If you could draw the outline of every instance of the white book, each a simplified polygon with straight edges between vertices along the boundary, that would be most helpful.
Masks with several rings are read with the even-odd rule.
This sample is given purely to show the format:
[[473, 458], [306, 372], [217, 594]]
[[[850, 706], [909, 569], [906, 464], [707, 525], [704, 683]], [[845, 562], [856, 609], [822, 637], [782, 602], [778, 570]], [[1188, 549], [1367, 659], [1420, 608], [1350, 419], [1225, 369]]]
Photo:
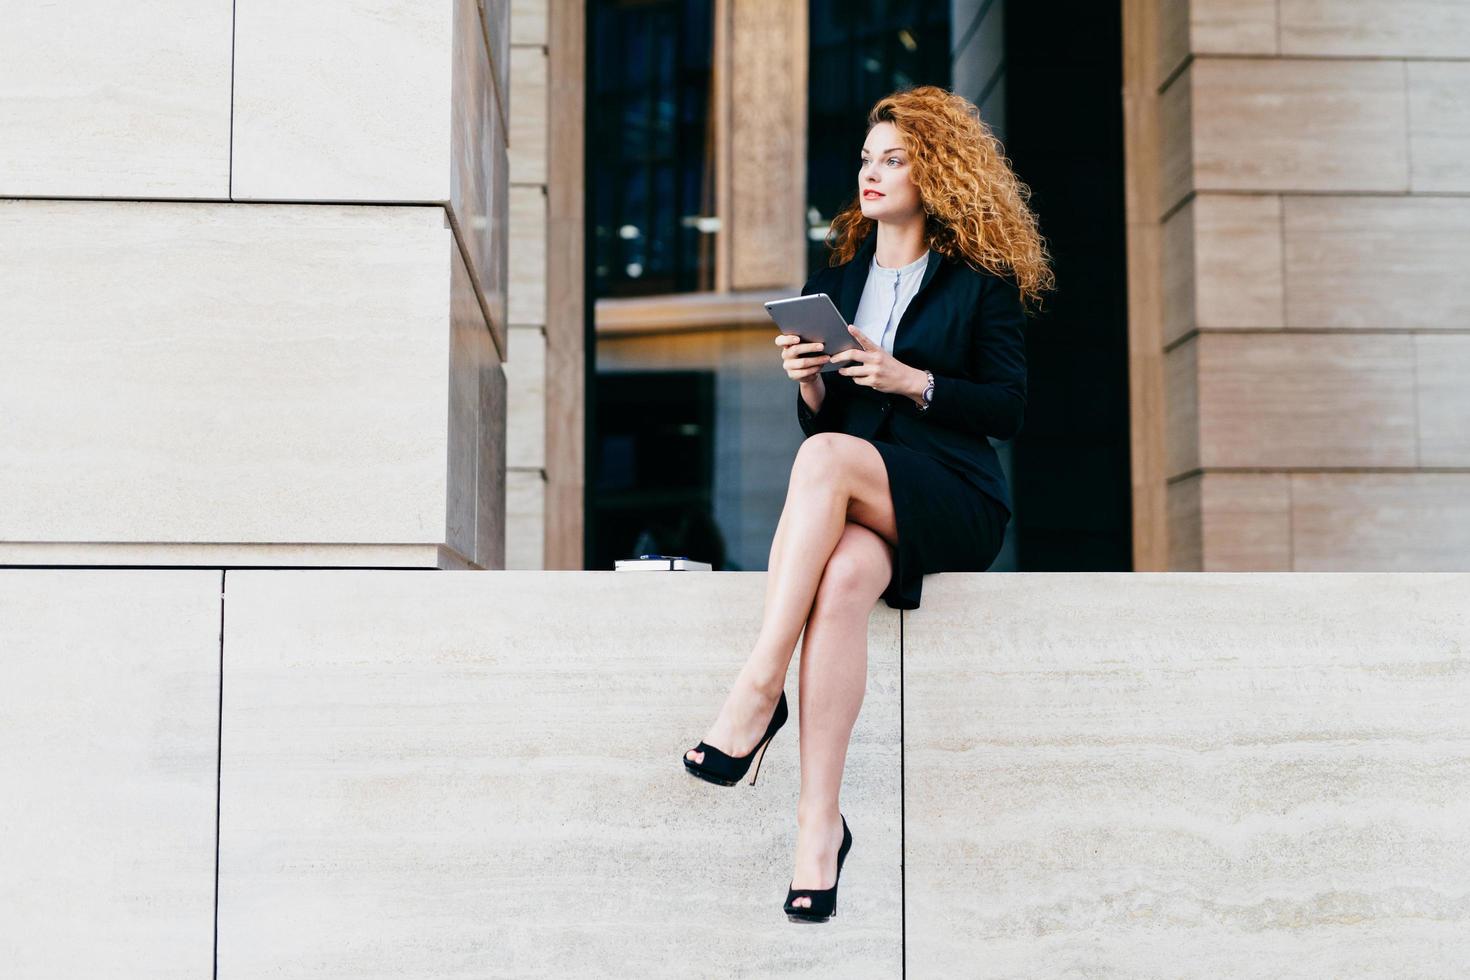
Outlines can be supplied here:
[[682, 556], [645, 555], [635, 559], [615, 560], [615, 571], [711, 571], [713, 566], [709, 563], [692, 560]]

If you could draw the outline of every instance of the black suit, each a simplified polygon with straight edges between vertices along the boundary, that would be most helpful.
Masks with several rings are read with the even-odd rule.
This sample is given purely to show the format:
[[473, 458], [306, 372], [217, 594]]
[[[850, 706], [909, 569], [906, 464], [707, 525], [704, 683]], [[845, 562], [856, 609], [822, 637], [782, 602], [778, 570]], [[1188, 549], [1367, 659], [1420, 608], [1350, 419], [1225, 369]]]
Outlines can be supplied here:
[[[821, 373], [826, 393], [819, 413], [812, 414], [797, 391], [798, 420], [806, 436], [827, 430], [894, 442], [945, 464], [1011, 511], [1011, 499], [997, 453], [986, 437], [1012, 438], [1022, 426], [1026, 395], [1024, 313], [1015, 283], [931, 251], [921, 283], [896, 327], [892, 357], [912, 367], [934, 372], [934, 391], [930, 408], [924, 412], [906, 395], [879, 392], [835, 371]], [[850, 262], [817, 271], [802, 289], [802, 295], [827, 292], [849, 324], [854, 321], [875, 246], [876, 232], [870, 233]]]

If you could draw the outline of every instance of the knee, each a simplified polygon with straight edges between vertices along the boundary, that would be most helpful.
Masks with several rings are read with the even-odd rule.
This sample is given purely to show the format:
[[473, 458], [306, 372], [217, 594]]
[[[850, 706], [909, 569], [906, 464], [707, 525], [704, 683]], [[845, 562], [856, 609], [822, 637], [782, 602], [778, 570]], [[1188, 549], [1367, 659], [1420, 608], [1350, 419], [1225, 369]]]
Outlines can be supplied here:
[[791, 478], [793, 482], [816, 482], [828, 486], [836, 486], [843, 471], [844, 462], [848, 458], [852, 447], [849, 443], [857, 437], [841, 433], [821, 432], [808, 437], [800, 444], [792, 468]]
[[818, 586], [817, 604], [824, 606], [847, 604], [871, 605], [882, 592], [891, 574], [886, 545], [870, 532], [865, 533], [874, 540], [857, 540], [858, 532], [848, 530], [829, 559]]

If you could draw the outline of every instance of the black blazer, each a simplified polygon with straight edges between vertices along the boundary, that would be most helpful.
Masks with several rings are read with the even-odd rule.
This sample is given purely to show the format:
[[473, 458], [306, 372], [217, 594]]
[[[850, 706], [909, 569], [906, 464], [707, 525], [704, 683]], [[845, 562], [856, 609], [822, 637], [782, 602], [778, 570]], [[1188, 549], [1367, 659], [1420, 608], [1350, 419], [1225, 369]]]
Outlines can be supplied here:
[[[1026, 397], [1024, 314], [1017, 286], [1008, 279], [970, 268], [963, 260], [951, 259], [931, 250], [924, 276], [896, 328], [892, 357], [912, 367], [933, 371], [934, 389], [930, 408], [923, 412], [905, 395], [880, 392], [833, 371], [822, 373], [826, 393], [819, 412], [812, 414], [797, 390], [798, 421], [807, 437], [822, 431], [842, 432], [870, 439], [880, 436], [940, 460], [1011, 510], [1011, 498], [997, 454], [987, 437], [1008, 440], [1021, 429]], [[849, 324], [855, 317], [876, 244], [876, 231], [868, 235], [850, 262], [817, 271], [802, 289], [802, 295], [826, 292]]]

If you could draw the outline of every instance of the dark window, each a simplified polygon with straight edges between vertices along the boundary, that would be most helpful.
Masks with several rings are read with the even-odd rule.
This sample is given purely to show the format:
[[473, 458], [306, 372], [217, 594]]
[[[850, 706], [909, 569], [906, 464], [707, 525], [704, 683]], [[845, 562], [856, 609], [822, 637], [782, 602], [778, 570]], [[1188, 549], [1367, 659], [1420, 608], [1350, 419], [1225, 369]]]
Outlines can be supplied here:
[[866, 135], [866, 114], [878, 99], [899, 89], [926, 84], [950, 87], [950, 4], [912, 0], [871, 0], [859, 4], [846, 0], [813, 0], [809, 6], [810, 30], [808, 122], [808, 272], [826, 266], [825, 235], [833, 217], [855, 199], [860, 152]]
[[709, 110], [712, 45], [712, 4], [705, 0], [594, 0], [591, 11], [588, 176], [593, 192], [592, 262], [595, 296], [649, 295], [712, 289], [715, 233], [712, 220], [715, 210], [713, 118]]
[[715, 376], [707, 371], [599, 372], [596, 381], [599, 407], [593, 508], [594, 548], [591, 569], [612, 570], [615, 560], [650, 553], [680, 555], [709, 563], [717, 571], [726, 567], [724, 542], [712, 518], [714, 439]]

